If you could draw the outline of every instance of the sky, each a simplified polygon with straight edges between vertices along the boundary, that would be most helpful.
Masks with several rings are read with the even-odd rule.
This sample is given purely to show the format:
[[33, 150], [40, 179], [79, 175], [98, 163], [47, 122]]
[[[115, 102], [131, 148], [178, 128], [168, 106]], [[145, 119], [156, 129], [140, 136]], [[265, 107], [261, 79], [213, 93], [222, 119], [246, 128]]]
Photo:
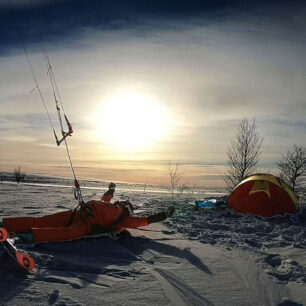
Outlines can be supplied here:
[[222, 176], [227, 166], [227, 151], [242, 118], [255, 119], [258, 130], [264, 139], [258, 170], [276, 172], [276, 164], [294, 144], [305, 146], [306, 119], [306, 4], [302, 1], [232, 1], [117, 0], [113, 1], [99, 0], [0, 0], [0, 142], [0, 171], [13, 171], [18, 165], [27, 173], [66, 176], [72, 175], [64, 142], [60, 147], [56, 146], [51, 126], [28, 63], [24, 48], [27, 53], [53, 124], [60, 135], [52, 88], [44, 56], [48, 54], [66, 114], [74, 129], [73, 136], [66, 138], [77, 177], [117, 181], [162, 184], [169, 184], [169, 161], [174, 164], [178, 161], [182, 176], [181, 184], [204, 186], [223, 186]]

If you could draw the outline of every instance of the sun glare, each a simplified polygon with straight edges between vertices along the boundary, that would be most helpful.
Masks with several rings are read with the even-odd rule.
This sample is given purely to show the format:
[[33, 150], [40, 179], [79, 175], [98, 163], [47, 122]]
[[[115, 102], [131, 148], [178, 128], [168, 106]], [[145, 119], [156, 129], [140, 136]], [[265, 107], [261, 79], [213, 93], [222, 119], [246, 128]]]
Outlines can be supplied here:
[[96, 117], [98, 138], [121, 151], [136, 152], [148, 150], [155, 142], [165, 139], [169, 131], [171, 122], [170, 113], [160, 103], [144, 93], [135, 91], [121, 90], [104, 99], [98, 111], [95, 116]]

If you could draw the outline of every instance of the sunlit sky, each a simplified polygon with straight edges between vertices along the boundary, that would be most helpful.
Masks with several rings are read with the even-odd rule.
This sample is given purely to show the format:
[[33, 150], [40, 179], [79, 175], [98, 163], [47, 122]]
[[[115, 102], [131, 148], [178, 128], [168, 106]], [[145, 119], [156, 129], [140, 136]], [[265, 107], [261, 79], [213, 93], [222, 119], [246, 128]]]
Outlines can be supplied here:
[[275, 171], [277, 162], [295, 144], [306, 146], [306, 5], [304, 1], [215, 1], [131, 0], [127, 1], [85, 0], [47, 1], [31, 0], [0, 0], [0, 142], [0, 171], [13, 171], [19, 164], [26, 173], [66, 176], [72, 176], [64, 145], [57, 148], [49, 121], [35, 85], [22, 45], [23, 39], [54, 125], [58, 128], [58, 122], [52, 90], [43, 55], [44, 47], [48, 52], [66, 113], [73, 126], [74, 135], [67, 138], [77, 176], [105, 180], [164, 184], [169, 182], [168, 161], [179, 161], [184, 183], [189, 185], [214, 186], [223, 184], [221, 176], [227, 164], [226, 151], [235, 135], [236, 125], [244, 118], [255, 119], [259, 131], [264, 138], [259, 169]]

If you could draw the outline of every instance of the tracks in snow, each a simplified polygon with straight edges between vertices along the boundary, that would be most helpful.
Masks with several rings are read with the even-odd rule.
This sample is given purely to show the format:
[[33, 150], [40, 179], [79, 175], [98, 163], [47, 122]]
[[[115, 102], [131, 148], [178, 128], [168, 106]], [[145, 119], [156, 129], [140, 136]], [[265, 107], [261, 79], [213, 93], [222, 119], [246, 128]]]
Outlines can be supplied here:
[[[132, 249], [125, 244], [124, 241], [119, 242], [122, 247], [131, 255], [137, 259], [145, 263], [145, 266], [148, 271], [160, 284], [165, 294], [172, 304], [178, 306], [194, 305], [195, 306], [214, 306], [211, 302], [186, 284], [178, 277], [173, 273], [168, 270], [154, 267], [154, 260], [151, 258], [145, 258], [144, 256], [138, 255], [133, 252], [133, 244], [129, 238], [129, 246], [132, 245]], [[149, 257], [154, 257], [156, 256], [142, 245], [142, 249], [153, 255]], [[136, 247], [139, 248], [139, 246]]]
[[205, 298], [200, 294], [198, 293], [176, 276], [174, 274], [167, 270], [157, 268], [153, 270], [158, 273], [165, 280], [173, 286], [179, 293], [183, 295], [183, 299], [187, 302], [187, 305], [198, 305], [213, 306], [213, 305], [209, 300]]

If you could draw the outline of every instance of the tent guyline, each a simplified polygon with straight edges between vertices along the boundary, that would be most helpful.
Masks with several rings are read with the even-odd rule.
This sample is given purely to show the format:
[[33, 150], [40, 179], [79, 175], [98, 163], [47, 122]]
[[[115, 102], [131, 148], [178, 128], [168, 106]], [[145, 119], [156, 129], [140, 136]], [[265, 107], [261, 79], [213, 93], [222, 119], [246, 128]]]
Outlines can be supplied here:
[[[54, 98], [56, 109], [61, 130], [62, 137], [60, 139], [57, 135], [49, 112], [43, 95], [38, 82], [34, 69], [24, 42], [24, 39], [20, 30], [20, 38], [24, 52], [25, 54], [34, 80], [35, 86], [31, 91], [32, 92], [36, 90], [38, 91], [41, 100], [50, 123], [56, 142], [57, 146], [60, 146], [62, 142], [64, 142], [72, 172], [74, 179], [74, 183], [75, 187], [74, 194], [75, 199], [79, 202], [78, 206], [85, 206], [81, 190], [79, 181], [77, 179], [71, 157], [68, 145], [66, 139], [68, 136], [72, 136], [73, 131], [72, 126], [65, 113], [63, 105], [54, 74], [45, 44], [42, 43], [42, 51], [47, 68], [47, 73], [49, 76]], [[63, 114], [68, 130], [65, 132], [62, 118], [61, 109], [63, 110]], [[11, 2], [8, 0], [9, 6]], [[42, 22], [42, 15], [41, 18], [41, 24]], [[60, 102], [61, 108], [59, 105]]]

